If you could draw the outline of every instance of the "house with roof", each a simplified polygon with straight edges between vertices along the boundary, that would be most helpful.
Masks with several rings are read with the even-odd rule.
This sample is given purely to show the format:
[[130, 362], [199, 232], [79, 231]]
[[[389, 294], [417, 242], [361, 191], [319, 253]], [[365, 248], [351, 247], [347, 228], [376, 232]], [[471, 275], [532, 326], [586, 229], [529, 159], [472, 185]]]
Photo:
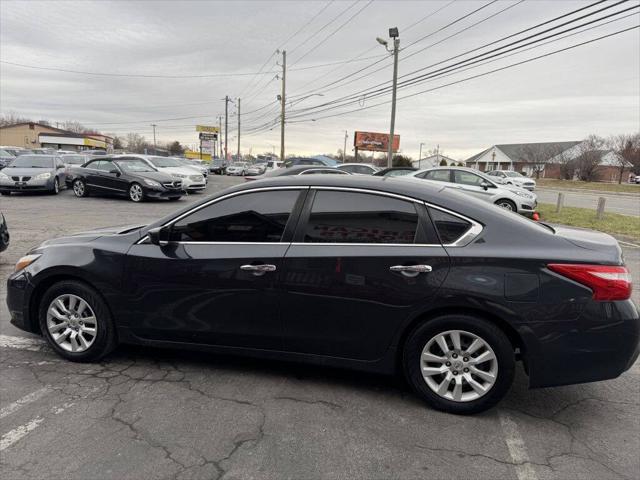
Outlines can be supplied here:
[[[585, 141], [566, 141], [564, 142], [545, 142], [518, 144], [500, 144], [494, 145], [465, 160], [465, 166], [482, 171], [499, 170], [513, 170], [529, 176], [559, 179], [571, 175], [576, 178], [579, 176], [579, 159], [585, 152]], [[595, 170], [593, 180], [598, 181], [610, 182], [618, 180], [622, 165], [626, 171], [632, 167], [631, 163], [625, 161], [615, 151], [603, 149], [605, 150], [594, 150], [600, 157], [598, 165]], [[573, 168], [565, 168], [573, 163]]]
[[104, 149], [111, 152], [113, 146], [113, 139], [105, 135], [94, 133], [78, 133], [50, 126], [46, 124], [35, 122], [22, 122], [9, 125], [0, 126], [0, 145], [15, 146], [21, 147], [29, 149], [34, 148], [48, 148], [69, 150]]
[[441, 154], [435, 154], [437, 155], [432, 155], [416, 160], [411, 161], [413, 167], [420, 169], [431, 168], [436, 167], [441, 165], [444, 160], [447, 166], [457, 165], [459, 162], [456, 160]]

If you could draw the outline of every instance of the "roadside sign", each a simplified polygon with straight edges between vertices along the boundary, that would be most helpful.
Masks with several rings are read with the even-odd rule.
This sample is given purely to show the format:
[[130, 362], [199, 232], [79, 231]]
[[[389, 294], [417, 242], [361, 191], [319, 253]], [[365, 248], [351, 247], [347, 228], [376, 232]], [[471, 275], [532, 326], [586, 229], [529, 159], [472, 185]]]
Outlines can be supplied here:
[[219, 133], [219, 128], [216, 126], [196, 125], [196, 131], [199, 132], [204, 132], [216, 134]]
[[[388, 151], [389, 135], [384, 133], [368, 132], [356, 131], [354, 137], [354, 147], [360, 150], [373, 151], [380, 151], [384, 152]], [[393, 151], [397, 151], [399, 149], [400, 139], [400, 135], [394, 135], [393, 144]]]
[[202, 141], [212, 141], [217, 140], [218, 136], [217, 133], [202, 133], [202, 131], [199, 135], [199, 139]]

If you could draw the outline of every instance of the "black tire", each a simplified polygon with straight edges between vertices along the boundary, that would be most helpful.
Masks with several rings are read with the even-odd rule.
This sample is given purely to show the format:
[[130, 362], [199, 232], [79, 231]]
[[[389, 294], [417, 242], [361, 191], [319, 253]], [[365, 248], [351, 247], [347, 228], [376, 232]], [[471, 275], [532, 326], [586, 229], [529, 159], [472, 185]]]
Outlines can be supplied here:
[[[402, 364], [405, 377], [415, 392], [433, 408], [444, 412], [463, 415], [479, 413], [496, 405], [507, 393], [513, 381], [515, 370], [515, 359], [514, 350], [509, 340], [502, 330], [495, 325], [483, 319], [465, 315], [444, 315], [422, 323], [411, 332], [405, 341], [402, 359]], [[451, 330], [459, 330], [468, 332], [479, 337], [490, 346], [496, 357], [498, 366], [495, 383], [485, 394], [474, 400], [464, 401], [455, 401], [442, 397], [428, 386], [422, 374], [422, 353], [427, 343], [437, 335]]]
[[[136, 203], [139, 203], [145, 200], [144, 189], [139, 183], [135, 182], [131, 184], [130, 185], [128, 191], [128, 196], [130, 200]], [[138, 190], [138, 188], [141, 193], [140, 195], [134, 194], [134, 190], [136, 193]]]
[[516, 204], [512, 201], [508, 199], [499, 199], [494, 203], [498, 206], [514, 212], [517, 212], [517, 208]]
[[171, 197], [170, 196], [169, 201], [176, 201], [180, 199], [182, 197]]
[[74, 193], [75, 196], [80, 198], [87, 197], [89, 194], [86, 184], [82, 179], [77, 179], [73, 181], [72, 186]]
[[5, 191], [1, 192], [0, 193], [1, 195], [6, 196], [10, 196], [11, 194], [11, 192]]
[[59, 180], [56, 176], [56, 178], [54, 178], [54, 184], [52, 189], [49, 194], [56, 195], [59, 193], [60, 188], [59, 184]]
[[[78, 362], [93, 362], [97, 361], [112, 351], [117, 345], [117, 337], [115, 327], [106, 303], [94, 289], [80, 281], [66, 280], [55, 284], [48, 289], [43, 296], [39, 306], [39, 322], [42, 334], [54, 351], [67, 360]], [[64, 349], [56, 343], [47, 327], [47, 312], [51, 303], [58, 297], [67, 294], [75, 295], [86, 301], [95, 314], [97, 326], [95, 340], [84, 352], [72, 352]]]

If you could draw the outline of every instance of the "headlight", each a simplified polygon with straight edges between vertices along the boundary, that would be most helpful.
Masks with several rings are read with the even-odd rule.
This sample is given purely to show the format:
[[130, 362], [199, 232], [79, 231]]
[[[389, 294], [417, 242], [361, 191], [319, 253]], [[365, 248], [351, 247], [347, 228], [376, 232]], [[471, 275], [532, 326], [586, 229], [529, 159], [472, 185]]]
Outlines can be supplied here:
[[22, 270], [37, 260], [41, 255], [42, 254], [30, 254], [32, 255], [27, 255], [19, 259], [15, 266], [14, 272], [17, 272]]
[[171, 175], [175, 178], [181, 178], [179, 179], [187, 178], [187, 175], [179, 174], [175, 174], [175, 173]]
[[34, 178], [36, 180], [45, 180], [50, 178], [51, 177], [51, 173], [50, 172], [47, 172], [36, 175]]
[[525, 192], [516, 191], [512, 192], [521, 197], [523, 197], [528, 199], [532, 199], [533, 197], [532, 195]]
[[148, 179], [143, 179], [144, 183], [148, 185], [148, 186], [157, 187], [161, 187], [162, 185], [158, 182], [154, 180]]

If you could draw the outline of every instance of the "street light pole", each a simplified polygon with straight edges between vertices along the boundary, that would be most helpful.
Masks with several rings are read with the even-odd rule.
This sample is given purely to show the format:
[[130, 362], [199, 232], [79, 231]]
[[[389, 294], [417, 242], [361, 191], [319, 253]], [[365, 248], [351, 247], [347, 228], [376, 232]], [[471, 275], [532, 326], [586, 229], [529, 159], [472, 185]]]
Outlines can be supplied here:
[[152, 124], [151, 126], [153, 127], [153, 137], [154, 151], [154, 155], [158, 154], [157, 153], [156, 142], [156, 124]]
[[343, 163], [347, 162], [346, 161], [346, 147], [348, 135], [347, 130], [345, 130], [344, 143], [343, 153], [342, 158]]
[[227, 146], [228, 140], [228, 105], [229, 99], [228, 95], [226, 96], [225, 97], [225, 125], [224, 146], [224, 157], [225, 161], [227, 160], [228, 156], [228, 144]]
[[241, 119], [240, 102], [240, 98], [238, 98], [237, 101], [237, 105], [238, 125], [238, 130], [237, 153], [238, 161], [241, 161], [240, 140], [241, 128]]
[[422, 150], [422, 146], [423, 148], [424, 143], [421, 142], [419, 146], [419, 153], [418, 164], [418, 168], [421, 168]]
[[397, 27], [389, 28], [389, 36], [393, 43], [393, 50], [389, 50], [387, 41], [379, 37], [376, 40], [390, 52], [393, 53], [394, 59], [393, 79], [392, 96], [391, 123], [390, 121], [390, 133], [388, 141], [388, 152], [387, 167], [392, 167], [393, 149], [395, 124], [396, 104], [397, 82], [398, 60], [399, 47], [400, 45], [399, 32]]

